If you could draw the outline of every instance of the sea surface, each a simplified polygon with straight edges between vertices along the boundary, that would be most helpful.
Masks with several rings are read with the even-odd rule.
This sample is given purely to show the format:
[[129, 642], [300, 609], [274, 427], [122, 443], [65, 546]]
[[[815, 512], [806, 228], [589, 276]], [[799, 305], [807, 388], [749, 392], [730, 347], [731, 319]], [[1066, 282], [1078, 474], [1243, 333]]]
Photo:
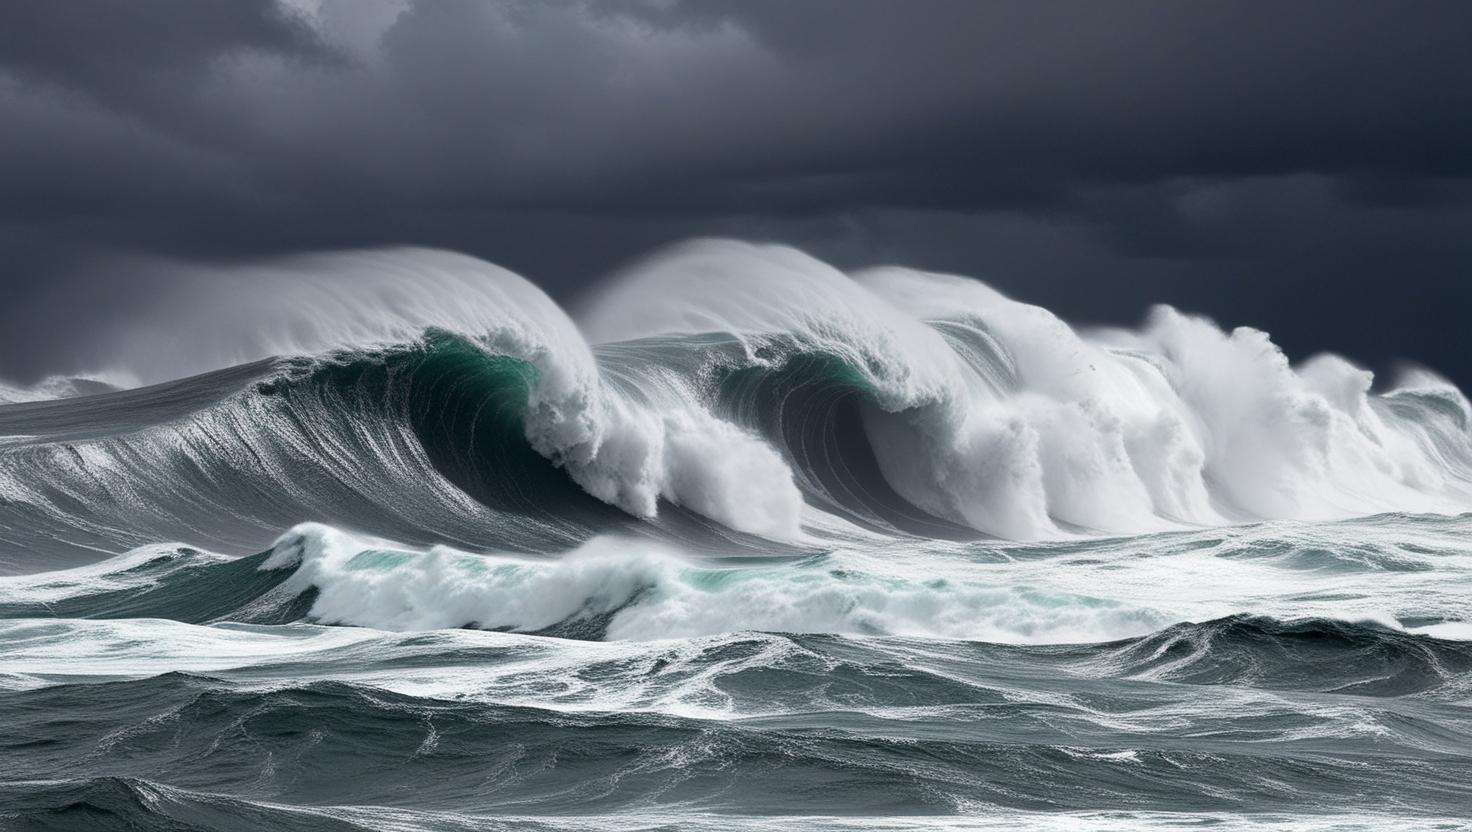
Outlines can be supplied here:
[[1460, 391], [1425, 370], [1384, 381], [1332, 354], [1292, 364], [1261, 331], [1229, 330], [1162, 306], [1135, 330], [1081, 330], [966, 279], [892, 268], [847, 275], [792, 249], [702, 241], [642, 263], [569, 311], [514, 274], [460, 255], [418, 250], [319, 255], [261, 266], [250, 295], [197, 303], [177, 327], [117, 345], [97, 371], [0, 389], [0, 830], [1466, 829], [1472, 825], [1472, 411]]

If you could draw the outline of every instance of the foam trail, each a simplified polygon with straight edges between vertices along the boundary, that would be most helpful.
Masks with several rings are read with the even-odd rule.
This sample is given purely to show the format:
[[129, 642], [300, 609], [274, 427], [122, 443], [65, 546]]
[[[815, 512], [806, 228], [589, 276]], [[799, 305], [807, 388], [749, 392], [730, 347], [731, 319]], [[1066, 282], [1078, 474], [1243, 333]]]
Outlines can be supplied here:
[[740, 631], [909, 635], [1021, 643], [1090, 642], [1143, 634], [1161, 626], [1167, 619], [1153, 610], [1071, 595], [993, 586], [984, 581], [948, 581], [873, 570], [879, 566], [856, 554], [840, 554], [816, 561], [748, 567], [710, 566], [646, 542], [600, 537], [552, 561], [501, 554], [476, 555], [441, 547], [419, 551], [316, 524], [302, 524], [281, 537], [262, 570], [296, 568], [289, 585], [300, 591], [316, 587], [312, 616], [327, 623], [345, 623], [391, 630], [425, 630], [465, 626], [535, 632], [592, 622], [595, 632], [615, 641], [694, 637]]
[[[401, 632], [463, 627], [641, 641], [756, 631], [898, 636], [1018, 644], [1095, 643], [1144, 635], [1165, 626], [1249, 614], [1283, 620], [1339, 620], [1448, 638], [1466, 638], [1465, 580], [1472, 562], [1459, 536], [1467, 521], [1454, 518], [1408, 533], [1404, 522], [1348, 521], [1343, 525], [1286, 523], [1072, 545], [1011, 543], [979, 560], [975, 548], [939, 542], [896, 550], [866, 547], [752, 563], [698, 557], [645, 540], [604, 535], [551, 559], [495, 552], [474, 554], [445, 547], [419, 549], [318, 524], [300, 524], [282, 536], [260, 567], [263, 572], [293, 570], [273, 593], [291, 597], [316, 588], [310, 614], [318, 620]], [[1350, 534], [1358, 546], [1334, 545]]]

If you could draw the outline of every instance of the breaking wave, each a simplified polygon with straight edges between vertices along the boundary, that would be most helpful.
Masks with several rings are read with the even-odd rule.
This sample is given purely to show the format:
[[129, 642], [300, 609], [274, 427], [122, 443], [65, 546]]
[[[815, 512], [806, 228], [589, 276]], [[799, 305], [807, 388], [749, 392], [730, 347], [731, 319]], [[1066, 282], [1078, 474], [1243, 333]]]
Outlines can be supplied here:
[[681, 828], [845, 828], [869, 813], [876, 828], [994, 825], [1255, 825], [1452, 827], [1468, 803], [1472, 638], [1466, 606], [1472, 565], [1472, 407], [1456, 388], [1424, 371], [1375, 388], [1370, 373], [1328, 354], [1293, 366], [1266, 336], [1158, 307], [1134, 330], [1081, 331], [969, 279], [888, 267], [848, 275], [790, 248], [706, 241], [673, 248], [617, 275], [571, 314], [521, 277], [469, 257], [415, 249], [307, 257], [225, 270], [166, 265], [150, 312], [110, 319], [68, 346], [97, 353], [57, 379], [0, 388], [0, 574], [0, 757], [0, 827], [59, 828], [625, 828], [634, 815]]
[[[561, 550], [613, 529], [676, 540], [771, 541], [799, 546], [872, 533], [953, 539], [982, 536], [1029, 540], [1107, 533], [1138, 533], [1266, 519], [1330, 519], [1393, 511], [1453, 513], [1472, 507], [1472, 412], [1461, 392], [1424, 372], [1377, 393], [1370, 373], [1328, 354], [1293, 367], [1263, 332], [1245, 328], [1228, 331], [1162, 306], [1137, 330], [1078, 332], [1045, 310], [1009, 300], [976, 281], [891, 267], [847, 275], [790, 248], [704, 241], [672, 249], [612, 280], [573, 319], [525, 279], [471, 258], [422, 249], [304, 258], [258, 269], [258, 291], [206, 303], [200, 293], [182, 292], [197, 307], [183, 317], [177, 302], [160, 307], [202, 333], [199, 352], [162, 354], [151, 341], [106, 346], [116, 366], [90, 375], [86, 391], [58, 382], [16, 393], [0, 413], [0, 507], [16, 548], [74, 562], [160, 539], [182, 539], [228, 551], [252, 551], [305, 517], [408, 541], [538, 551]], [[141, 368], [198, 375], [111, 390]]]

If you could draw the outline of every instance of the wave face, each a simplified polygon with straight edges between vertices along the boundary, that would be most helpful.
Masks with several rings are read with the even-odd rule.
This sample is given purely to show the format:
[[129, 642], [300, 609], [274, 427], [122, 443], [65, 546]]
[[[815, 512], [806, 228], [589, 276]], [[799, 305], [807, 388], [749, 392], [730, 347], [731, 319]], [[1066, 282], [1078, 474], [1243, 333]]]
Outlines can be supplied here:
[[[1138, 331], [1079, 334], [1044, 310], [1008, 300], [975, 281], [890, 268], [848, 276], [790, 249], [710, 242], [677, 249], [615, 281], [574, 322], [529, 282], [478, 261], [436, 252], [405, 251], [297, 260], [254, 275], [275, 293], [250, 312], [270, 322], [173, 365], [203, 374], [141, 387], [13, 403], [0, 410], [4, 519], [42, 567], [167, 538], [228, 550], [256, 550], [294, 521], [322, 519], [406, 540], [543, 550], [568, 547], [610, 527], [635, 524], [683, 539], [751, 536], [803, 546], [852, 529], [929, 538], [1061, 539], [1080, 534], [1132, 534], [1268, 519], [1325, 520], [1388, 512], [1457, 513], [1472, 506], [1471, 410], [1460, 392], [1424, 373], [1385, 393], [1371, 393], [1371, 374], [1327, 354], [1293, 368], [1263, 333], [1243, 328], [1230, 333], [1163, 307]], [[354, 277], [352, 303], [328, 293], [326, 275]], [[127, 360], [165, 362], [144, 347]], [[141, 372], [114, 368], [94, 375], [116, 379]], [[71, 388], [57, 381], [15, 397]], [[239, 363], [213, 368], [212, 356], [240, 357]]]
[[1330, 354], [1292, 365], [1263, 333], [1156, 308], [1136, 330], [1083, 331], [968, 279], [892, 267], [845, 274], [794, 249], [710, 240], [675, 247], [613, 277], [570, 313], [520, 276], [462, 255], [416, 249], [313, 256], [225, 270], [158, 264], [172, 276], [150, 312], [78, 341], [94, 363], [32, 386], [0, 386], [0, 823], [1, 828], [355, 829], [848, 828], [1168, 828], [1185, 820], [1225, 828], [1451, 828], [1472, 801], [1472, 617], [1472, 407], [1455, 387], [1422, 370], [1377, 388], [1368, 372]]

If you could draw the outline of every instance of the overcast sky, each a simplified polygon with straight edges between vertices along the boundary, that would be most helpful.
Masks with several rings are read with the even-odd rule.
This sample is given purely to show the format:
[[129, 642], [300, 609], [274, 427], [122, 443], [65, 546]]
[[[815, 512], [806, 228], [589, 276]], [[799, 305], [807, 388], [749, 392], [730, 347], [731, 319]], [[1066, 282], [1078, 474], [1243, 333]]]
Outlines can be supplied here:
[[1156, 301], [1267, 329], [1297, 358], [1327, 348], [1380, 368], [1409, 357], [1472, 385], [1467, 321], [1472, 279], [1472, 2], [982, 2], [978, 0], [659, 0], [591, 2], [459, 0], [4, 0], [0, 23], [0, 374], [23, 380], [70, 369], [63, 340], [146, 295], [107, 262], [121, 252], [224, 261], [306, 250], [407, 243], [465, 250], [523, 273], [560, 298], [657, 245], [698, 234], [790, 242], [843, 266], [890, 262], [969, 274], [1078, 323], [1133, 323]]

